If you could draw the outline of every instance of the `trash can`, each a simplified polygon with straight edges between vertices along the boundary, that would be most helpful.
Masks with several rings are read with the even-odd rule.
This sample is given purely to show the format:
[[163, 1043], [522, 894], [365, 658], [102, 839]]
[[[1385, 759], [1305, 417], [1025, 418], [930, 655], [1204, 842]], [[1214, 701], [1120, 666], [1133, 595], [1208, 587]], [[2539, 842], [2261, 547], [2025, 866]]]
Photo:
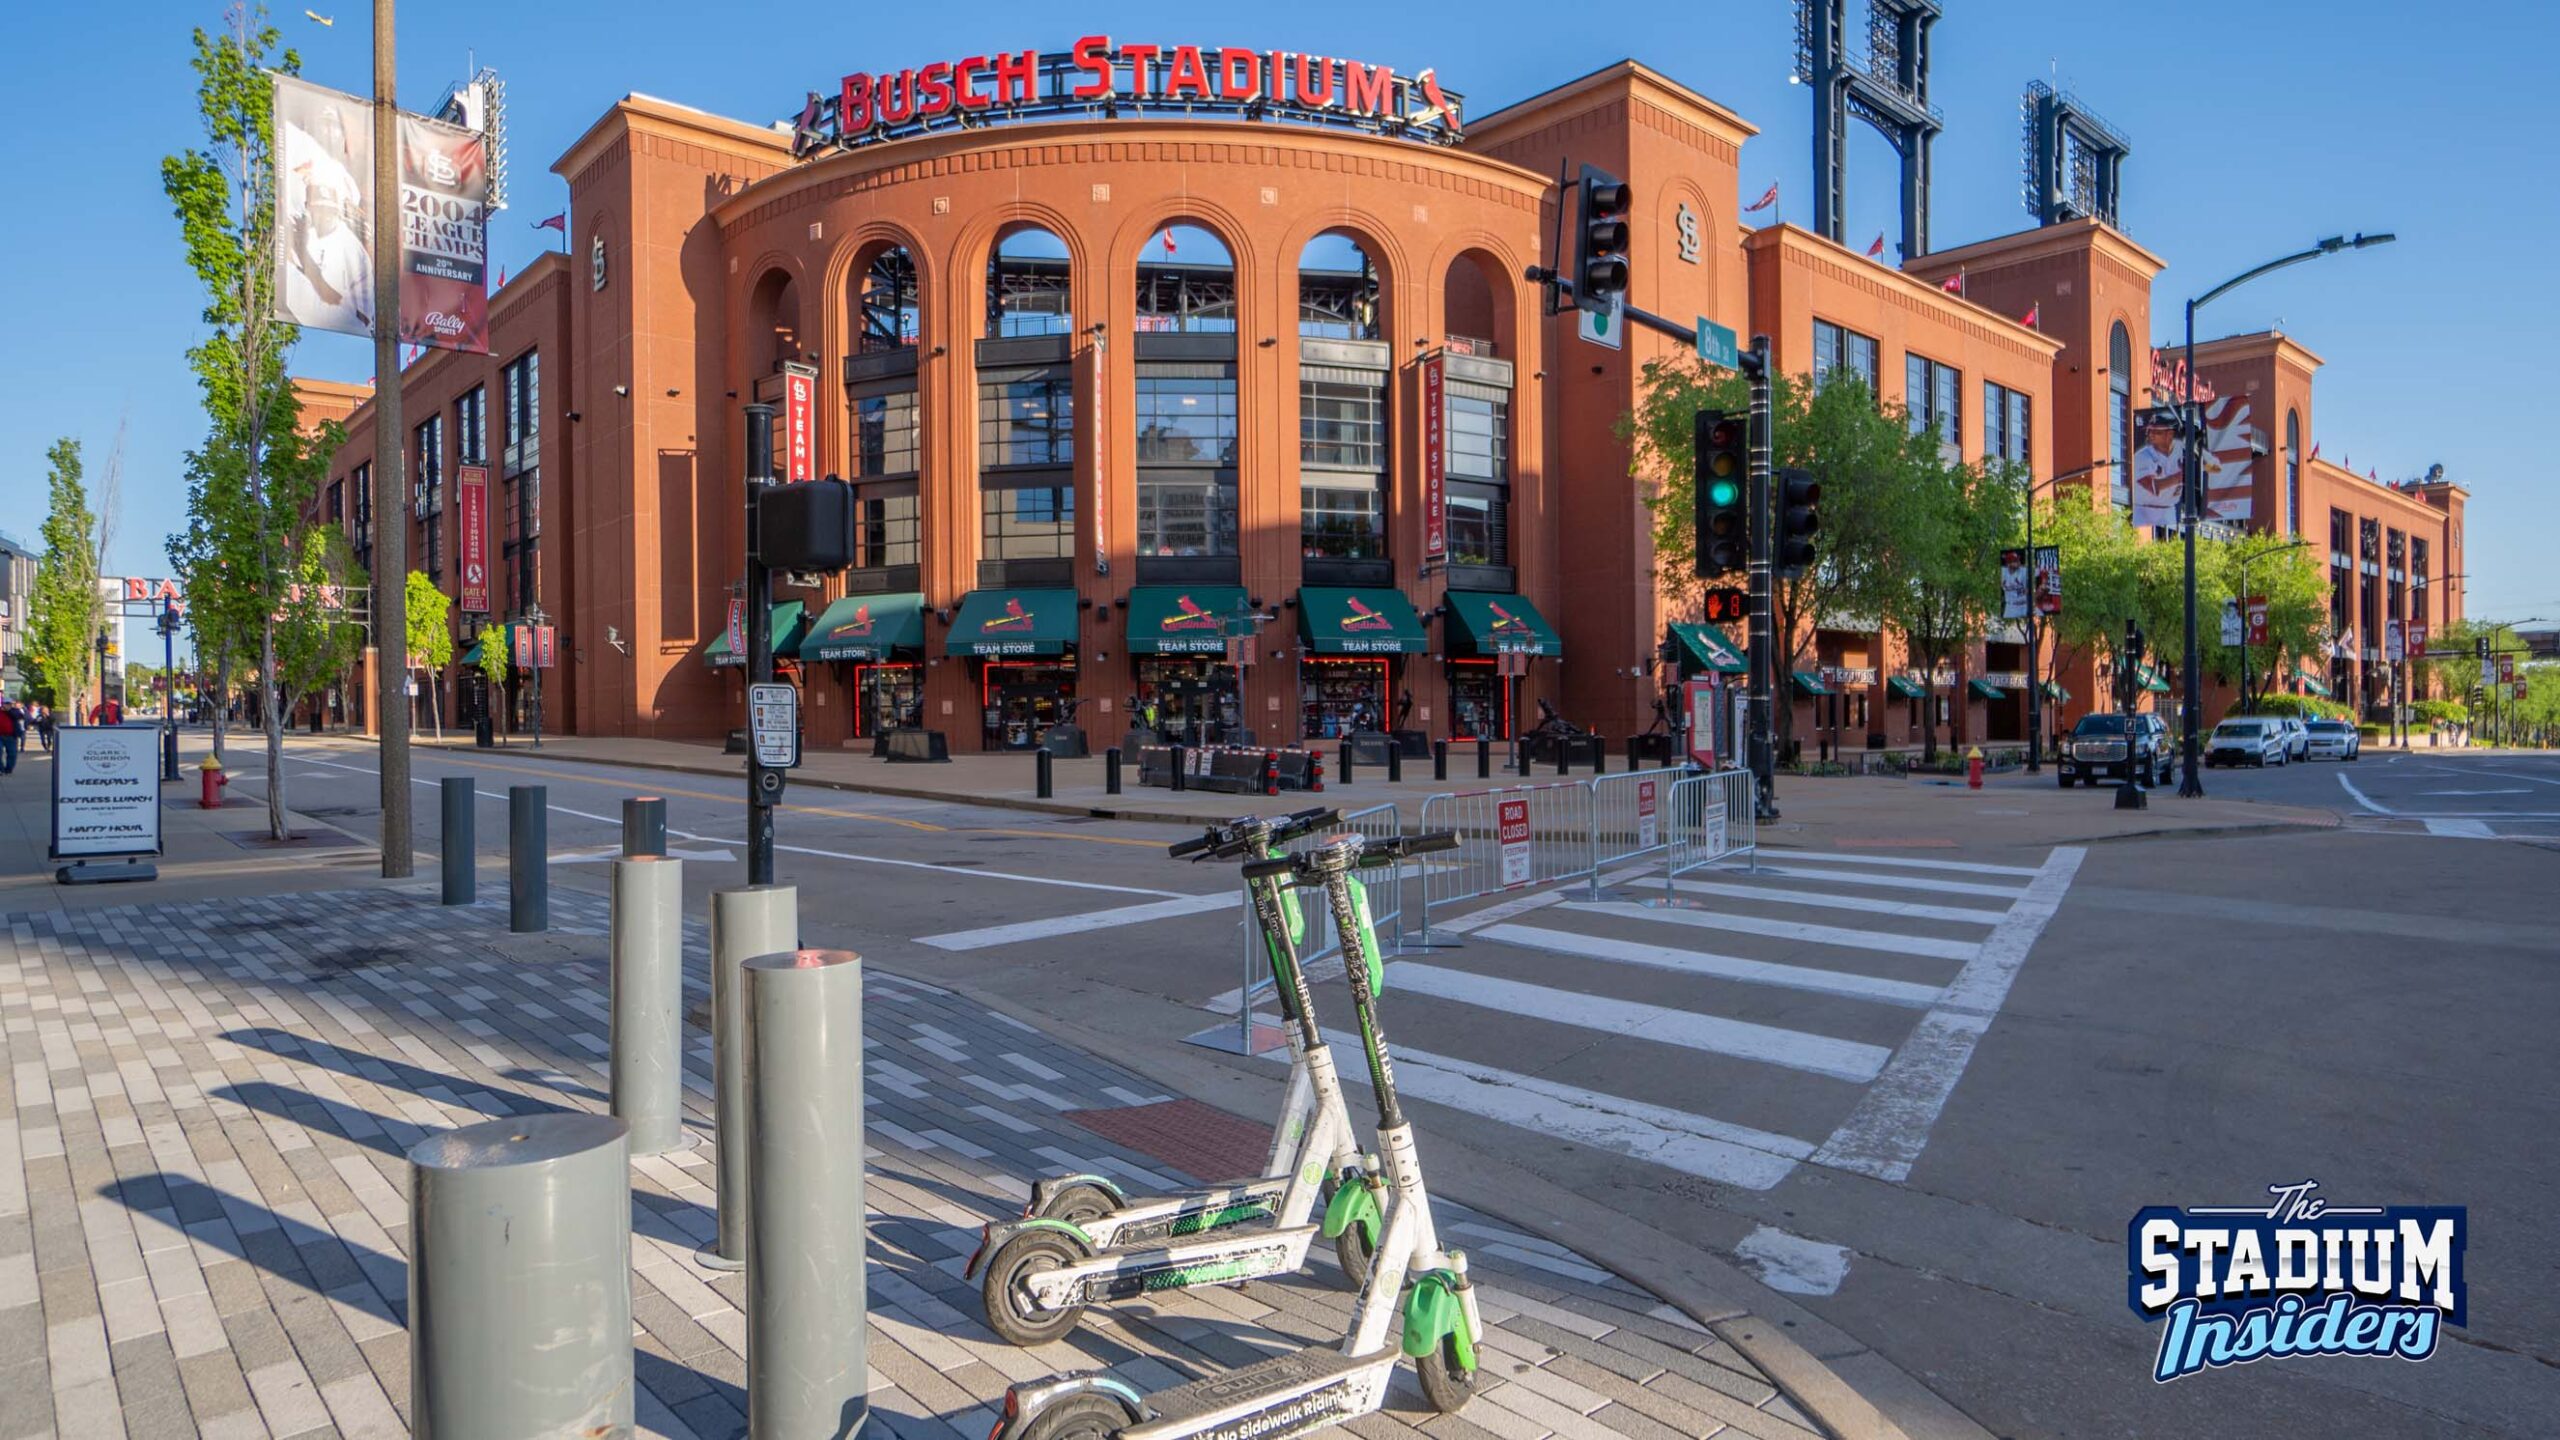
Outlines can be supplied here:
[[476, 748], [493, 748], [494, 743], [493, 717], [484, 709], [475, 721], [474, 742]]

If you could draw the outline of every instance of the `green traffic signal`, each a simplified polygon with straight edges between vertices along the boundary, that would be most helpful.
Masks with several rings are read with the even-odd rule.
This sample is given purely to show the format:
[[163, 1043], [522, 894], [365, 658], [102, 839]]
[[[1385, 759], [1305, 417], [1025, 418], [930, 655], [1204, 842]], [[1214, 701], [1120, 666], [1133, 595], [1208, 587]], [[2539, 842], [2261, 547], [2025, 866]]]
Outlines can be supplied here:
[[1731, 480], [1718, 480], [1711, 485], [1709, 493], [1711, 502], [1714, 506], [1723, 507], [1733, 505], [1739, 497], [1739, 487]]

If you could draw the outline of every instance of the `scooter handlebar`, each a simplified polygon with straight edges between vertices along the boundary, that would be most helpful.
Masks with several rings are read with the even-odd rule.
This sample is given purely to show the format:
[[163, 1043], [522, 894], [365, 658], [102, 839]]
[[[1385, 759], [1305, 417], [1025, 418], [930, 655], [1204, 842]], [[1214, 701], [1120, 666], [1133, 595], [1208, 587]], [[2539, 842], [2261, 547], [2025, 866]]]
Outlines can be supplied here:
[[1238, 854], [1255, 841], [1257, 831], [1266, 831], [1269, 843], [1280, 843], [1335, 822], [1339, 812], [1333, 808], [1317, 807], [1278, 817], [1248, 816], [1225, 825], [1208, 827], [1201, 836], [1168, 845], [1169, 858], [1222, 858]]

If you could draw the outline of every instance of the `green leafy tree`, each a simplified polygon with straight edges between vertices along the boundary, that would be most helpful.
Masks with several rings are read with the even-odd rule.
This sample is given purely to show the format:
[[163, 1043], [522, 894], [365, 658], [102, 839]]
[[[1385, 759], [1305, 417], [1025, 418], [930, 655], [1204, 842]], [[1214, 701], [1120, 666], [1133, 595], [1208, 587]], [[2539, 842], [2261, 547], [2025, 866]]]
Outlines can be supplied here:
[[342, 534], [330, 527], [317, 527], [299, 537], [289, 561], [284, 599], [274, 618], [277, 705], [288, 712], [304, 696], [320, 697], [328, 684], [345, 676], [362, 644], [362, 631], [347, 613], [346, 597], [361, 593], [367, 581]]
[[[1999, 603], [1998, 556], [2018, 532], [2020, 485], [2007, 465], [1970, 465], [1947, 455], [1935, 430], [1906, 433], [1892, 483], [1876, 502], [1890, 513], [1877, 552], [1870, 558], [1878, 616], [1902, 634], [1910, 658], [1924, 675], [1932, 675], [1956, 661], [1985, 631]], [[1923, 763], [1936, 762], [1938, 729], [1933, 717], [1923, 723]]]
[[408, 571], [405, 584], [408, 664], [425, 668], [430, 672], [431, 708], [437, 733], [441, 740], [441, 689], [443, 669], [453, 658], [453, 642], [449, 624], [450, 600], [423, 571]]
[[[2305, 661], [2324, 657], [2328, 616], [2326, 562], [2309, 548], [2261, 535], [2204, 541], [2199, 546], [2198, 654], [2207, 673], [2235, 686], [2242, 680], [2242, 656], [2245, 649], [2250, 693], [2239, 700], [2240, 713], [2255, 713]], [[2246, 644], [2246, 598], [2252, 594], [2268, 600], [2266, 643]], [[2243, 645], [2222, 644], [2221, 601], [2228, 598], [2244, 605]]]
[[76, 719], [84, 710], [95, 667], [95, 639], [105, 618], [99, 587], [98, 520], [90, 510], [80, 443], [67, 437], [58, 440], [48, 449], [48, 510], [40, 533], [43, 546], [30, 595], [26, 655], [37, 673], [29, 693]]
[[288, 612], [309, 497], [340, 436], [335, 425], [304, 435], [284, 363], [298, 332], [272, 318], [274, 231], [272, 82], [266, 67], [297, 75], [301, 62], [257, 6], [243, 5], [227, 35], [193, 31], [193, 61], [204, 144], [163, 159], [161, 181], [179, 224], [186, 260], [205, 291], [207, 335], [187, 353], [202, 394], [209, 431], [187, 458], [189, 522], [169, 543], [169, 554], [184, 580], [198, 643], [223, 675], [236, 658], [254, 664], [265, 736], [270, 835], [285, 838], [287, 783], [281, 760], [287, 669], [278, 653], [278, 619]]
[[482, 631], [478, 665], [489, 687], [491, 699], [490, 709], [492, 716], [504, 714], [503, 693], [512, 681], [511, 642], [511, 626]]
[[[1846, 372], [1817, 388], [1808, 377], [1779, 375], [1771, 380], [1772, 465], [1808, 469], [1823, 487], [1820, 530], [1814, 535], [1816, 561], [1796, 580], [1779, 582], [1773, 591], [1780, 685], [1812, 639], [1815, 625], [1865, 626], [1878, 614], [1882, 576], [1876, 562], [1891, 523], [1893, 478], [1901, 462], [1907, 427], [1898, 406], [1880, 406], [1865, 385]], [[1643, 368], [1636, 407], [1618, 428], [1630, 440], [1651, 523], [1656, 586], [1669, 599], [1676, 618], [1698, 619], [1707, 582], [1695, 576], [1695, 416], [1702, 408], [1742, 413], [1748, 409], [1748, 384], [1738, 373], [1709, 367], [1689, 356], [1652, 360]], [[1773, 716], [1781, 749], [1792, 737], [1793, 711], [1782, 696]]]

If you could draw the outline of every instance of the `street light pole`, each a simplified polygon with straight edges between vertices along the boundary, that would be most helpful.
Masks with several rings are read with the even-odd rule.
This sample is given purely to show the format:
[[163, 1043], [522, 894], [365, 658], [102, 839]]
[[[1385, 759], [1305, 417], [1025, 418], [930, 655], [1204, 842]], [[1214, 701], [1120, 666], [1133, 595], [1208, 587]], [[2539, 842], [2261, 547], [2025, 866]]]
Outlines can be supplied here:
[[2184, 530], [2184, 656], [2182, 665], [2183, 759], [2180, 796], [2190, 798], [2202, 797], [2200, 727], [2201, 702], [2198, 671], [2196, 559], [2196, 533], [2202, 512], [2201, 481], [2202, 426], [2195, 399], [2195, 314], [2200, 308], [2248, 281], [2280, 269], [2349, 249], [2360, 249], [2393, 241], [2395, 234], [2356, 235], [2352, 237], [2333, 236], [2319, 241], [2313, 247], [2254, 267], [2185, 303], [2183, 402], [2181, 412], [2184, 452], [2181, 516]]
[[2026, 617], [2028, 636], [2028, 703], [2029, 739], [2028, 773], [2041, 774], [2042, 705], [2041, 646], [2041, 626], [2033, 580], [2035, 572], [2034, 499], [2037, 491], [2114, 465], [2110, 457], [2037, 481], [2030, 474], [2024, 488], [2026, 562], [2030, 577], [2029, 598]]

